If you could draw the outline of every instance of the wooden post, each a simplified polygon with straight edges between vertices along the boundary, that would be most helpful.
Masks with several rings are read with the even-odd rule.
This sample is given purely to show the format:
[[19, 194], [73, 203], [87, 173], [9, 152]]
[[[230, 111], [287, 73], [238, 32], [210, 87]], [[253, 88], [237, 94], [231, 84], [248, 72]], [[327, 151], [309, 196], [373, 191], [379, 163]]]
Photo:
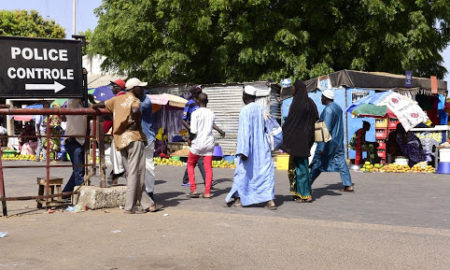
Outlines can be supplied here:
[[[2, 157], [1, 140], [0, 141], [0, 199], [2, 199], [6, 198], [4, 182], [2, 162]], [[6, 201], [2, 201], [2, 208], [3, 216], [7, 216], [7, 203]]]
[[104, 129], [104, 120], [102, 116], [98, 116], [97, 119], [97, 133], [97, 137], [99, 153], [99, 159], [100, 179], [100, 187], [103, 188], [107, 187], [105, 173], [106, 175], [106, 169], [107, 167], [105, 161], [105, 150]]

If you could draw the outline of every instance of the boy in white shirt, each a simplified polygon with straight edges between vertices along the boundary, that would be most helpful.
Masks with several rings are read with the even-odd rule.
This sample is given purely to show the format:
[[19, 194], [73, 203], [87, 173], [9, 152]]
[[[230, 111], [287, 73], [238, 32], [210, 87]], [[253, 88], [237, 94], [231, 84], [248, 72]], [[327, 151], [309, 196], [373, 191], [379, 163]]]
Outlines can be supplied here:
[[[203, 157], [204, 161], [204, 167], [206, 175], [205, 184], [205, 188], [203, 196], [205, 198], [211, 198], [210, 190], [213, 176], [212, 167], [212, 157], [215, 145], [212, 131], [214, 126], [215, 116], [213, 112], [206, 108], [208, 101], [207, 95], [201, 92], [195, 100], [200, 108], [196, 110], [191, 114], [190, 135], [190, 141], [191, 141], [187, 167], [189, 178], [191, 192], [187, 196], [191, 198], [198, 198], [199, 194], [196, 189], [195, 174], [194, 170], [197, 162], [200, 157]], [[221, 129], [217, 128], [218, 132], [224, 137], [225, 133]]]

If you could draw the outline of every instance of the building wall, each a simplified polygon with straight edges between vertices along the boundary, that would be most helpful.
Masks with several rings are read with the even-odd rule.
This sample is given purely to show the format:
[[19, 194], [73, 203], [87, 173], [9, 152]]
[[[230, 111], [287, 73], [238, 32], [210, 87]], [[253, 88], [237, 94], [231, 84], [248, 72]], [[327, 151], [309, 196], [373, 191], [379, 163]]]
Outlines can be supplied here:
[[205, 87], [204, 91], [208, 96], [209, 101], [208, 106], [216, 115], [216, 125], [226, 132], [226, 138], [220, 138], [220, 136], [215, 130], [214, 133], [216, 141], [222, 148], [223, 153], [228, 155], [235, 153], [237, 144], [237, 135], [239, 123], [239, 113], [244, 104], [242, 100], [243, 86], [231, 86], [225, 87], [221, 86], [219, 87]]
[[[376, 92], [374, 90], [370, 90], [354, 88], [335, 88], [331, 90], [333, 90], [335, 94], [335, 102], [341, 107], [343, 111], [344, 123], [344, 131], [346, 134], [344, 143], [346, 148], [348, 147], [348, 144], [353, 135], [358, 129], [362, 127], [362, 121], [368, 121], [371, 125], [371, 129], [366, 134], [366, 141], [375, 141], [375, 118], [353, 118], [351, 113], [346, 113], [346, 108], [351, 105], [353, 101], [356, 101], [356, 99], [368, 95], [372, 95]], [[320, 116], [324, 108], [321, 102], [321, 98], [322, 92], [320, 91], [309, 92], [309, 97], [314, 101], [317, 107]], [[283, 100], [281, 107], [282, 111], [282, 119], [284, 120], [288, 113], [290, 106], [292, 102], [292, 97], [287, 99]], [[348, 149], [348, 155], [350, 159], [355, 159], [355, 151]], [[367, 153], [363, 153], [364, 156]], [[347, 117], [347, 120], [344, 118]]]

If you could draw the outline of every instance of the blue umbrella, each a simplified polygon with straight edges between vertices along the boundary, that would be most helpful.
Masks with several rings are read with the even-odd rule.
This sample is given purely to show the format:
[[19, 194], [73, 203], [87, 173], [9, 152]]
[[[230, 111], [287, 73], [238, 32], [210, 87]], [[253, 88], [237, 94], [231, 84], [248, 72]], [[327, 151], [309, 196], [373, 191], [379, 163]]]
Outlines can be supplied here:
[[33, 105], [29, 105], [25, 108], [30, 109], [38, 109], [43, 108], [43, 105], [41, 104], [31, 104]]
[[96, 88], [93, 94], [95, 100], [100, 101], [105, 101], [113, 97], [114, 97], [114, 95], [112, 91], [112, 87], [109, 85], [105, 85], [107, 86], [103, 86]]

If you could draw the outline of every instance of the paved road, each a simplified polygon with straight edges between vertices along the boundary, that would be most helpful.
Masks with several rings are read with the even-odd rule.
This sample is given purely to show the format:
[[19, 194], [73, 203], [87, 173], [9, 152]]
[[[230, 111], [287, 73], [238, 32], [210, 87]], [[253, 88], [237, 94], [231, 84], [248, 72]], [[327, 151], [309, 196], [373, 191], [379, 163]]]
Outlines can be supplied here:
[[[371, 173], [352, 173], [353, 180], [356, 192], [352, 194], [338, 192], [341, 187], [339, 175], [335, 173], [322, 174], [313, 185], [315, 202], [311, 204], [297, 204], [291, 201], [291, 197], [288, 189], [288, 180], [285, 171], [276, 171], [276, 202], [279, 206], [278, 211], [266, 211], [260, 207], [247, 207], [242, 209], [228, 208], [223, 207], [224, 199], [232, 184], [233, 170], [229, 169], [214, 169], [214, 178], [218, 183], [215, 187], [213, 200], [206, 202], [202, 199], [194, 199], [188, 200], [185, 195], [189, 188], [180, 186], [184, 167], [157, 166], [157, 184], [156, 188], [157, 198], [168, 207], [194, 211], [237, 213], [248, 215], [277, 216], [291, 218], [301, 218], [407, 226], [450, 229], [450, 175]], [[37, 175], [44, 175], [44, 169], [31, 170], [15, 169], [5, 170], [6, 187], [7, 195], [26, 195], [37, 194], [35, 179]], [[12, 214], [22, 212], [25, 207], [34, 208], [35, 202], [10, 202], [9, 207]], [[52, 176], [64, 176], [67, 180], [71, 172], [67, 169], [56, 169]], [[197, 181], [202, 183], [202, 178], [197, 175]], [[93, 184], [97, 184], [99, 180], [95, 178]], [[199, 189], [204, 187], [200, 184]], [[123, 178], [121, 182], [126, 183]]]
[[[323, 174], [314, 185], [315, 202], [311, 204], [297, 204], [291, 201], [285, 172], [276, 172], [276, 188], [278, 211], [269, 211], [260, 206], [241, 208], [228, 208], [224, 206], [224, 199], [231, 185], [233, 170], [215, 169], [215, 178], [218, 182], [213, 199], [186, 199], [187, 188], [179, 186], [184, 168], [158, 166], [157, 171], [157, 198], [168, 207], [162, 212], [151, 214], [126, 216], [118, 209], [91, 211], [77, 214], [58, 212], [51, 215], [34, 209], [35, 202], [10, 202], [8, 206], [13, 216], [8, 218], [0, 218], [0, 231], [8, 231], [10, 235], [0, 240], [0, 247], [3, 251], [0, 260], [0, 269], [223, 269], [293, 269], [304, 268], [327, 269], [450, 269], [450, 195], [450, 177], [441, 175], [385, 174], [352, 173], [356, 190], [355, 194], [343, 194], [339, 192], [339, 176], [335, 174]], [[37, 193], [35, 179], [37, 175], [43, 175], [44, 170], [11, 170], [5, 171], [8, 195], [28, 195]], [[69, 171], [57, 168], [52, 175], [68, 177]]]

